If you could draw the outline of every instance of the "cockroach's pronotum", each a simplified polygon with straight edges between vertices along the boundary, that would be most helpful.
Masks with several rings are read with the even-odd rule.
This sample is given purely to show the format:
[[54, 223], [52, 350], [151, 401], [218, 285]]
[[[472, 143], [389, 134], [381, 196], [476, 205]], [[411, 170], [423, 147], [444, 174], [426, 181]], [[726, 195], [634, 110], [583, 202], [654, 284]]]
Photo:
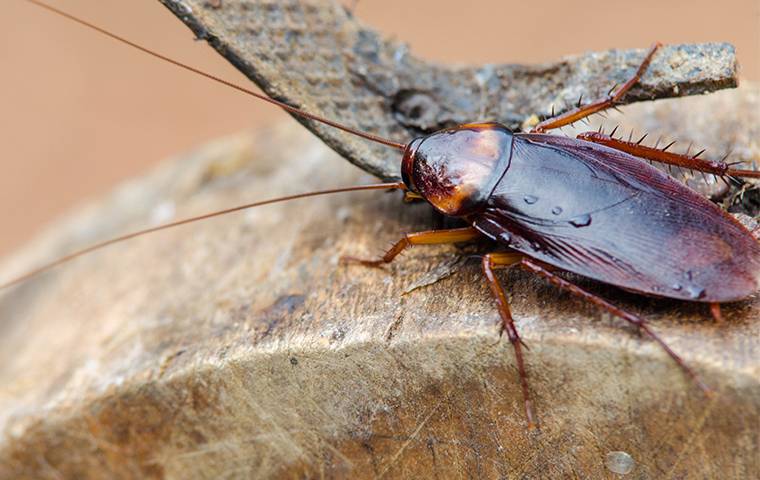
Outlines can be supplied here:
[[513, 132], [498, 123], [465, 124], [401, 143], [364, 132], [292, 107], [156, 53], [36, 0], [29, 1], [160, 59], [276, 105], [296, 115], [311, 119], [404, 152], [399, 166], [403, 182], [347, 187], [272, 199], [186, 219], [111, 239], [68, 255], [1, 285], [2, 290], [86, 253], [134, 237], [170, 227], [255, 206], [316, 195], [356, 190], [401, 189], [428, 202], [440, 213], [467, 221], [467, 227], [406, 234], [379, 259], [343, 258], [344, 262], [375, 266], [390, 262], [403, 250], [414, 245], [462, 242], [486, 237], [498, 243], [504, 250], [482, 256], [482, 269], [496, 301], [503, 327], [515, 351], [528, 424], [535, 427], [520, 336], [513, 320], [504, 291], [493, 270], [517, 265], [629, 322], [655, 340], [692, 380], [708, 394], [711, 390], [651, 328], [644, 319], [618, 307], [557, 275], [558, 271], [570, 272], [641, 294], [709, 304], [715, 317], [720, 318], [719, 303], [743, 300], [758, 290], [760, 282], [760, 245], [746, 228], [725, 212], [678, 181], [646, 163], [652, 160], [723, 176], [760, 177], [760, 172], [735, 169], [726, 164], [672, 153], [613, 138], [598, 132], [585, 133], [571, 139], [545, 133], [613, 107], [639, 79], [658, 50], [658, 43], [650, 49], [635, 74], [627, 82], [600, 99], [541, 122], [528, 133]]

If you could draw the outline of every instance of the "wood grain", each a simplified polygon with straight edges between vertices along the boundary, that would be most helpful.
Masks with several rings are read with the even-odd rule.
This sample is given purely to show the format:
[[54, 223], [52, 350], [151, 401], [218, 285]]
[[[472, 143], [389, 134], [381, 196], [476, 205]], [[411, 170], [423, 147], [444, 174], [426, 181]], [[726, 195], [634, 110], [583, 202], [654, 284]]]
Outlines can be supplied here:
[[[336, 264], [340, 254], [376, 254], [402, 232], [431, 228], [435, 221], [425, 205], [402, 205], [397, 193], [365, 192], [271, 206], [150, 236], [92, 255], [0, 297], [0, 477], [5, 478], [513, 478], [622, 478], [607, 467], [626, 452], [635, 462], [627, 478], [750, 478], [760, 476], [760, 303], [757, 298], [724, 307], [725, 325], [714, 324], [703, 305], [647, 299], [581, 280], [590, 289], [652, 320], [654, 327], [720, 394], [707, 400], [656, 346], [607, 316], [517, 269], [499, 274], [509, 292], [518, 326], [528, 346], [527, 365], [542, 431], [527, 433], [511, 348], [498, 338], [498, 317], [476, 261], [465, 261], [468, 255], [491, 248], [487, 245], [416, 248], [384, 271]], [[2, 266], [7, 276], [80, 245], [170, 217], [178, 218], [265, 197], [374, 179], [350, 166], [304, 130], [290, 125], [225, 139], [173, 160], [147, 178], [136, 180], [63, 221]], [[754, 87], [707, 97], [626, 109], [632, 119], [645, 110], [667, 125], [671, 115], [724, 115], [715, 104], [742, 105], [759, 90]], [[746, 154], [758, 156], [758, 145], [743, 144]]]
[[[538, 65], [517, 64], [454, 66], [440, 65], [415, 56], [410, 46], [389, 38], [356, 20], [340, 2], [320, 0], [224, 0], [217, 6], [206, 0], [159, 0], [202, 40], [206, 41], [239, 70], [272, 97], [319, 115], [402, 142], [424, 133], [467, 122], [498, 121], [515, 129], [539, 116], [549, 116], [553, 108], [559, 113], [575, 104], [581, 95], [587, 100], [604, 95], [613, 85], [625, 83], [643, 58], [647, 45], [641, 45], [641, 49], [592, 52]], [[641, 82], [622, 99], [622, 103], [699, 94], [737, 86], [737, 64], [734, 47], [726, 43], [668, 45], [660, 51]], [[398, 178], [394, 153], [313, 121], [297, 118], [307, 127], [350, 162], [379, 177], [389, 179]]]

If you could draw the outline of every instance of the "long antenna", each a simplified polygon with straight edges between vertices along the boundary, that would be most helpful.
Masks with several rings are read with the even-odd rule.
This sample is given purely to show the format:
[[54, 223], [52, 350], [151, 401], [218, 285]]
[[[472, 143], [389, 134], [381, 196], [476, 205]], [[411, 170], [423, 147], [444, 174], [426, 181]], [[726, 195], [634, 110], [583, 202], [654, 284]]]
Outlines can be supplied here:
[[359, 130], [302, 110], [253, 91], [249, 89], [173, 59], [135, 43], [111, 32], [38, 0], [25, 0], [28, 2], [95, 31], [103, 35], [164, 61], [191, 72], [244, 93], [275, 105], [293, 114], [325, 124], [362, 138], [381, 144], [402, 150], [406, 149], [406, 145], [369, 133]]
[[114, 244], [162, 230], [206, 219], [265, 205], [316, 196], [356, 191], [398, 189], [406, 189], [405, 185], [401, 182], [375, 184], [343, 187], [297, 194], [269, 199], [212, 212], [137, 231], [94, 244], [90, 246], [68, 254], [48, 263], [27, 272], [0, 285], [0, 291], [18, 284], [81, 256]]

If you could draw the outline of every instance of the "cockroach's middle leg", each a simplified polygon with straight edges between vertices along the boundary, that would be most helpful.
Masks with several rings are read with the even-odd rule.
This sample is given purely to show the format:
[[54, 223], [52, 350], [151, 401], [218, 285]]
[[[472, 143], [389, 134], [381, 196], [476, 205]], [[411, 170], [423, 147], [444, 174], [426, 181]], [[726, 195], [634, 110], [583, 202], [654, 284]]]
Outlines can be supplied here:
[[640, 317], [620, 308], [564, 279], [551, 272], [541, 264], [527, 258], [523, 258], [520, 262], [521, 267], [545, 278], [555, 285], [591, 302], [597, 306], [626, 321], [636, 326], [639, 330], [643, 331], [662, 347], [668, 354], [682, 369], [708, 396], [712, 394], [712, 391], [688, 365], [684, 362], [682, 358], [671, 349], [655, 332], [650, 329], [648, 323]]
[[537, 427], [534, 417], [522, 351], [523, 344], [520, 338], [513, 320], [506, 295], [494, 273], [494, 269], [505, 268], [520, 262], [522, 258], [521, 254], [509, 252], [510, 253], [493, 253], [485, 255], [482, 260], [482, 267], [490, 288], [495, 299], [502, 322], [501, 329], [502, 333], [506, 331], [514, 350], [523, 397], [525, 410], [529, 428], [533, 429]]
[[341, 257], [340, 261], [343, 263], [358, 263], [365, 266], [374, 267], [378, 267], [383, 264], [392, 262], [399, 254], [407, 248], [416, 245], [423, 245], [446, 244], [464, 242], [474, 240], [482, 236], [474, 227], [465, 227], [463, 228], [447, 229], [426, 231], [414, 233], [407, 233], [398, 241], [381, 257], [374, 259], [364, 259], [348, 256]]
[[655, 53], [661, 45], [658, 41], [651, 47], [634, 75], [619, 88], [605, 97], [594, 101], [588, 104], [570, 110], [562, 114], [545, 120], [537, 124], [531, 131], [533, 133], [540, 133], [565, 126], [581, 120], [591, 115], [605, 110], [614, 107], [619, 100], [627, 93], [630, 88], [638, 82], [648, 67]]

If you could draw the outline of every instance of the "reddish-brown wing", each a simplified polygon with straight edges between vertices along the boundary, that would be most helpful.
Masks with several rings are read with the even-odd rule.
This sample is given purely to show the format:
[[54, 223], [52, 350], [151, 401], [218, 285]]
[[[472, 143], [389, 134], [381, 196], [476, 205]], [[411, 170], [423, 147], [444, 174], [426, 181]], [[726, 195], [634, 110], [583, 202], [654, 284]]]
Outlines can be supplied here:
[[682, 299], [715, 302], [724, 302], [745, 298], [757, 290], [760, 279], [760, 246], [748, 231], [729, 215], [690, 189], [640, 159], [619, 151], [580, 140], [540, 134], [520, 134], [515, 136], [510, 166], [488, 200], [488, 207], [472, 221], [474, 226], [486, 235], [534, 258], [564, 270], [628, 289], [654, 295]]

